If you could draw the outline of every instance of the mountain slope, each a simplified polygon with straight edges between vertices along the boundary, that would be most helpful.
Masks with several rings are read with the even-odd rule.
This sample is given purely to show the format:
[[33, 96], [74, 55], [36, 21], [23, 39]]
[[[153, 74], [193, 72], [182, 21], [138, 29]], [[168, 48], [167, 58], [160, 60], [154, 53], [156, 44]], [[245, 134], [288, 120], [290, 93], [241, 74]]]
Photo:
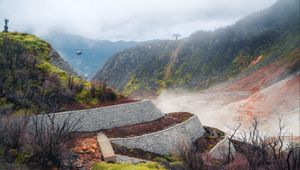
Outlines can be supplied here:
[[[85, 38], [75, 35], [70, 34], [66, 34], [54, 32], [48, 36], [42, 37], [50, 43], [53, 47], [65, 60], [69, 62], [72, 67], [81, 75], [87, 75], [88, 78], [91, 78], [95, 74], [98, 69], [102, 67], [107, 60], [114, 54], [124, 49], [132, 47], [138, 44], [137, 42], [131, 42], [119, 41], [115, 42], [103, 40], [94, 40]], [[83, 53], [81, 55], [77, 55], [77, 50], [79, 50]]]
[[0, 113], [9, 113], [22, 114], [26, 112], [33, 113], [38, 113], [63, 110], [67, 109], [71, 106], [75, 107], [90, 107], [105, 101], [115, 100], [117, 98], [117, 94], [113, 91], [105, 86], [100, 84], [92, 84], [78, 77], [72, 69], [55, 51], [48, 43], [33, 35], [22, 33], [3, 33], [0, 33]]
[[[113, 56], [96, 75], [93, 80], [99, 80], [105, 82], [128, 95], [156, 94], [165, 88], [175, 88], [182, 87], [196, 89], [205, 89], [214, 85], [228, 80], [238, 75], [241, 77], [246, 76], [265, 66], [267, 66], [280, 59], [284, 63], [297, 70], [297, 65], [299, 65], [299, 14], [298, 10], [299, 6], [297, 0], [280, 0], [268, 9], [249, 16], [228, 27], [209, 32], [200, 31], [193, 34], [188, 38], [176, 41], [162, 41], [140, 45], [136, 47], [122, 51]], [[288, 74], [289, 70], [285, 70], [271, 81], [279, 80]]]

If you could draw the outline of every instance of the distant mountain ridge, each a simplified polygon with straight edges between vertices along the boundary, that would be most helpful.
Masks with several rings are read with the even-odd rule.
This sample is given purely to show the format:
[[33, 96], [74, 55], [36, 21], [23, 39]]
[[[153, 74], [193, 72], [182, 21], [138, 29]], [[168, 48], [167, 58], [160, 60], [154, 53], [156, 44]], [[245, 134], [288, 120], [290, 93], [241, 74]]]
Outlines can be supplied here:
[[[118, 41], [114, 42], [106, 40], [97, 40], [85, 38], [77, 35], [67, 34], [57, 32], [53, 32], [47, 36], [42, 37], [49, 42], [53, 47], [74, 69], [77, 72], [82, 76], [86, 75], [90, 78], [97, 72], [112, 55], [124, 49], [132, 47], [138, 44], [138, 42], [130, 41], [129, 42], [123, 41]], [[77, 51], [81, 51], [81, 55], [77, 55]]]
[[281, 66], [287, 70], [273, 79], [273, 82], [289, 74], [289, 70], [299, 70], [299, 40], [300, 36], [299, 29], [299, 1], [295, 0], [279, 0], [274, 5], [267, 9], [248, 16], [231, 26], [208, 32], [204, 31], [200, 31], [196, 32], [186, 39], [175, 41], [161, 41], [143, 44], [123, 51], [118, 53], [112, 57], [96, 75], [93, 79], [103, 81], [121, 91], [127, 95], [142, 95], [146, 94], [155, 95], [165, 88], [174, 88], [205, 89], [239, 75], [246, 76], [259, 69], [280, 60]]

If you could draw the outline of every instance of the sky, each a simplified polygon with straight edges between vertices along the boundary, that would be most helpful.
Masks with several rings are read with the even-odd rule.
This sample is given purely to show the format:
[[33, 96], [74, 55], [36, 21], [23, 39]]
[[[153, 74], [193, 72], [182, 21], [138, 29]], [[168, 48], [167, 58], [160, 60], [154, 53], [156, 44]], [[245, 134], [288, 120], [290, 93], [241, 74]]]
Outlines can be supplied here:
[[51, 32], [59, 32], [79, 35], [83, 37], [94, 39], [115, 41], [120, 40], [128, 40], [139, 41], [157, 39], [171, 39], [173, 33], [178, 33], [185, 37], [198, 30], [212, 30], [232, 24], [238, 20], [254, 12], [262, 10], [272, 5], [277, 0], [0, 0], [0, 20], [4, 25], [4, 18], [10, 19], [9, 26], [9, 31], [30, 32], [41, 36], [51, 34]]

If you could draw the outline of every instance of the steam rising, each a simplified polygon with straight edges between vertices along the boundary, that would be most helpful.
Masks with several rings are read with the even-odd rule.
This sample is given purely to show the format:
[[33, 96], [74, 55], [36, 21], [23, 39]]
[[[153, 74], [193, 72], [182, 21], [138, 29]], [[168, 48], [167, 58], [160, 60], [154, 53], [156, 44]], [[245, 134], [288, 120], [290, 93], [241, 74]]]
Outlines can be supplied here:
[[[184, 111], [190, 112], [196, 114], [199, 118], [202, 124], [218, 128], [226, 132], [229, 130], [227, 126], [232, 126], [240, 122], [244, 125], [241, 130], [248, 128], [250, 118], [254, 116], [258, 117], [263, 132], [270, 134], [274, 134], [278, 129], [278, 116], [283, 116], [283, 122], [289, 132], [296, 136], [299, 136], [299, 123], [300, 119], [299, 114], [300, 114], [299, 105], [299, 87], [299, 80], [296, 84], [295, 88], [289, 88], [282, 96], [281, 94], [277, 100], [273, 99], [275, 94], [277, 94], [280, 88], [284, 87], [285, 83], [295, 77], [291, 77], [253, 94], [249, 92], [241, 91], [217, 93], [211, 92], [190, 92], [183, 90], [167, 90], [162, 92], [160, 96], [152, 102], [165, 113]], [[259, 96], [259, 100], [255, 101], [249, 100], [256, 97]], [[246, 109], [249, 104], [251, 109]], [[299, 75], [296, 79], [299, 79]], [[252, 115], [248, 113], [254, 113]]]

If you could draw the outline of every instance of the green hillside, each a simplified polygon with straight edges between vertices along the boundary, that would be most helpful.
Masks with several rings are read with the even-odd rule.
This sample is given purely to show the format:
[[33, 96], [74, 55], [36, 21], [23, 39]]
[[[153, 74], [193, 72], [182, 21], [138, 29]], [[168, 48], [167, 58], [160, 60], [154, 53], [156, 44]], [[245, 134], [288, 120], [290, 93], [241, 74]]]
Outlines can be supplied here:
[[12, 113], [16, 114], [31, 113], [40, 113], [56, 111], [67, 110], [74, 108], [88, 108], [103, 102], [115, 100], [118, 96], [114, 91], [101, 84], [93, 84], [82, 79], [76, 75], [76, 74], [66, 62], [62, 60], [58, 54], [52, 49], [51, 45], [35, 36], [24, 33], [3, 33], [0, 33], [0, 109], [1, 113]]
[[[299, 8], [297, 0], [280, 0], [270, 7], [270, 8], [251, 15], [237, 22], [233, 25], [213, 31], [200, 31], [193, 34], [190, 37], [176, 41], [160, 41], [137, 46], [133, 48], [125, 50], [117, 54], [107, 62], [103, 69], [98, 72], [94, 79], [104, 81], [127, 95], [156, 94], [165, 88], [174, 88], [183, 87], [191, 89], [205, 89], [213, 85], [227, 80], [239, 74], [248, 74], [281, 58], [290, 62], [297, 62], [300, 54], [290, 57], [289, 53], [296, 53], [299, 49]], [[259, 58], [259, 63], [251, 64], [252, 63]]]

